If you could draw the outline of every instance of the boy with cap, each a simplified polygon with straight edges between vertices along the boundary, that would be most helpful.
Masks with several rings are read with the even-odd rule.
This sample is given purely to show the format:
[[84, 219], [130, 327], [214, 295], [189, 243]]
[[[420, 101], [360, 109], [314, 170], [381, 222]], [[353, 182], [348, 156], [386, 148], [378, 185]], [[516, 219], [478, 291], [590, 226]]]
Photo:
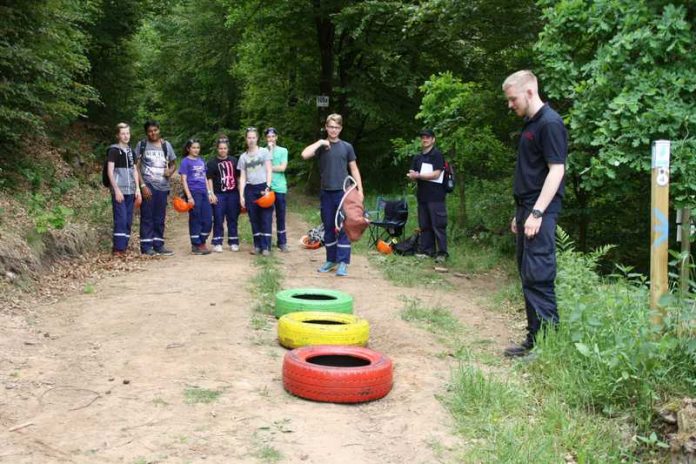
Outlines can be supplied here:
[[271, 189], [275, 194], [275, 205], [277, 241], [277, 245], [282, 252], [288, 252], [287, 238], [285, 221], [286, 215], [286, 205], [287, 183], [285, 173], [288, 161], [288, 149], [277, 145], [277, 130], [272, 127], [265, 129], [265, 135], [267, 143], [267, 148], [272, 157], [272, 174]]
[[422, 152], [413, 158], [411, 168], [407, 174], [407, 178], [417, 183], [418, 219], [421, 232], [419, 249], [419, 253], [435, 257], [437, 262], [444, 262], [448, 256], [446, 231], [447, 225], [447, 214], [443, 181], [444, 177], [444, 158], [439, 149], [435, 147], [435, 135], [432, 129], [424, 129], [419, 133], [421, 141]]

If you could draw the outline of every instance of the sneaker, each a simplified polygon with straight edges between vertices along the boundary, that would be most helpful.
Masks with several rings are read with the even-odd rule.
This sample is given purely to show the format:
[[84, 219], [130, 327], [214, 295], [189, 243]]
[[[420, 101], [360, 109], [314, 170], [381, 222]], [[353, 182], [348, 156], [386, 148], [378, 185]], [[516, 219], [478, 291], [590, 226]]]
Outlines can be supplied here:
[[141, 255], [150, 256], [150, 257], [155, 256], [159, 255], [158, 254], [154, 249], [151, 248], [144, 251], [141, 251]]
[[529, 340], [525, 340], [522, 344], [514, 344], [510, 345], [504, 349], [503, 353], [505, 357], [515, 358], [524, 357], [528, 355], [533, 347], [533, 344]]
[[251, 253], [249, 254], [256, 255], [260, 255], [261, 253], [261, 249], [259, 248], [255, 248], [249, 252]]
[[287, 244], [282, 244], [284, 245], [280, 245], [279, 248], [281, 252], [285, 253], [289, 252], [289, 248], [288, 248]]
[[337, 263], [329, 261], [326, 261], [317, 271], [321, 273], [326, 273], [331, 271], [336, 268], [337, 264]]
[[113, 250], [112, 252], [112, 256], [117, 257], [125, 257], [126, 255], [126, 251], [124, 250]]
[[212, 250], [213, 252], [217, 253], [221, 253], [223, 252], [223, 248], [222, 245], [213, 245]]
[[263, 256], [270, 256], [270, 254], [271, 254], [269, 250], [264, 249], [264, 251], [263, 249], [261, 253], [262, 255]]
[[204, 244], [199, 244], [201, 245], [192, 245], [192, 254], [197, 255], [207, 255], [211, 253], [210, 249]]
[[162, 248], [156, 249], [154, 250], [157, 255], [164, 256], [170, 256], [174, 255], [174, 252], [164, 247], [160, 247]]
[[239, 250], [240, 249], [238, 244], [230, 244], [229, 247], [230, 251], [234, 252], [238, 252]]
[[342, 277], [348, 275], [347, 267], [347, 263], [342, 262], [338, 264], [338, 267], [336, 272], [336, 276]]
[[446, 261], [446, 255], [439, 255], [435, 258], [435, 262], [440, 264], [444, 264]]
[[426, 254], [422, 253], [416, 253], [414, 256], [417, 258], [422, 259], [430, 257]]

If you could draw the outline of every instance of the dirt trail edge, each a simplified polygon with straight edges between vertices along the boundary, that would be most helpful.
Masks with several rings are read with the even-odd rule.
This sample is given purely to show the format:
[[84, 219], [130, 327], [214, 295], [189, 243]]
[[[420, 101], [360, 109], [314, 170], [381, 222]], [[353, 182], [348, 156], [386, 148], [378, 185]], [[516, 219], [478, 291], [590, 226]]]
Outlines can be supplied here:
[[[391, 393], [382, 400], [360, 405], [320, 404], [296, 398], [283, 391], [281, 368], [285, 350], [275, 342], [275, 320], [269, 317], [265, 329], [252, 322], [254, 298], [249, 294], [250, 280], [258, 270], [245, 243], [241, 252], [194, 256], [188, 253], [186, 219], [181, 215], [167, 231], [176, 256], [148, 261], [143, 271], [101, 280], [91, 294], [72, 295], [55, 304], [35, 308], [36, 319], [24, 324], [8, 317], [0, 330], [0, 463], [144, 463], [195, 462], [246, 463], [263, 462], [355, 464], [366, 463], [419, 463], [452, 462], [461, 443], [454, 433], [452, 419], [435, 396], [443, 394], [455, 362], [432, 335], [401, 320], [402, 295], [417, 297], [452, 309], [476, 334], [496, 348], [510, 336], [503, 316], [489, 313], [477, 306], [476, 286], [463, 279], [454, 291], [398, 288], [388, 283], [364, 256], [355, 256], [347, 279], [315, 272], [323, 260], [324, 250], [309, 251], [293, 246], [291, 253], [279, 255], [284, 276], [283, 287], [315, 287], [341, 289], [354, 296], [356, 313], [371, 323], [370, 347], [391, 357], [395, 365], [395, 385]], [[290, 237], [297, 237], [308, 228], [294, 214], [289, 216]]]

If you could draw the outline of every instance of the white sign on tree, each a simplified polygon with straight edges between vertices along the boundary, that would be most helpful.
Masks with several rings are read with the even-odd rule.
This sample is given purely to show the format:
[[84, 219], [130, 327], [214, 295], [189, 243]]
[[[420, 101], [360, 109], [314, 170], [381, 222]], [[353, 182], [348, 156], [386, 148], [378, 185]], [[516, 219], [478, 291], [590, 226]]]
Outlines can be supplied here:
[[328, 107], [330, 99], [329, 96], [321, 95], [317, 96], [316, 97], [316, 106], [319, 107]]

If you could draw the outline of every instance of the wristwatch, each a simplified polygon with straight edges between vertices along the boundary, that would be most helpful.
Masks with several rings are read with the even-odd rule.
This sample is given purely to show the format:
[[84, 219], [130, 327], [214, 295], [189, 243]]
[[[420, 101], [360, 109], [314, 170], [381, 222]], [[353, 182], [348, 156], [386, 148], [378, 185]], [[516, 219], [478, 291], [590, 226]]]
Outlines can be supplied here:
[[539, 218], [543, 217], [543, 212], [537, 209], [533, 209], [531, 212], [531, 214], [533, 217], [538, 219]]

